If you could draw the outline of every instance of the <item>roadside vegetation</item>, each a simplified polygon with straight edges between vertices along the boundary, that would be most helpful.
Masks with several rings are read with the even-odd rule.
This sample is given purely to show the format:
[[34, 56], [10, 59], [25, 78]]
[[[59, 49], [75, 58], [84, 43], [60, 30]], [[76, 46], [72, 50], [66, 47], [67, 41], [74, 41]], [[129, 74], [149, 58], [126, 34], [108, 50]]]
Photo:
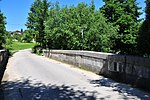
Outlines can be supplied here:
[[5, 30], [5, 18], [1, 12], [0, 13], [0, 23], [1, 21], [0, 28], [0, 49], [5, 49], [9, 51], [11, 55], [12, 54], [13, 54], [19, 50], [21, 50], [31, 48], [35, 46], [37, 44], [32, 42], [33, 39], [30, 39], [33, 37], [28, 35], [29, 34], [28, 30], [25, 30], [24, 34], [22, 35], [15, 33], [12, 35], [8, 32]]
[[5, 34], [6, 30], [5, 29], [6, 21], [5, 20], [6, 18], [1, 11], [0, 9], [0, 49], [3, 49], [2, 45], [5, 41]]
[[[102, 0], [106, 3], [99, 9], [95, 8], [94, 0], [91, 0], [91, 4], [87, 4], [83, 2], [78, 4], [77, 6], [66, 6], [60, 7], [59, 2], [54, 3], [50, 2], [47, 1], [49, 0], [35, 0], [33, 4], [31, 6], [30, 11], [28, 15], [28, 20], [26, 24], [26, 25], [29, 30], [33, 30], [35, 34], [35, 41], [40, 44], [42, 48], [56, 49], [81, 50], [89, 50], [103, 52], [109, 52], [122, 54], [139, 55], [140, 55], [139, 49], [138, 48], [139, 40], [138, 38], [140, 34], [139, 35], [139, 30], [143, 22], [139, 17], [142, 13], [143, 12], [140, 12], [141, 7], [139, 7], [137, 2], [135, 1], [137, 0], [120, 0], [122, 1], [114, 0]], [[144, 56], [146, 54], [144, 54], [140, 56]]]
[[11, 45], [11, 49], [10, 50], [11, 52], [15, 52], [19, 50], [28, 49], [33, 47], [37, 44], [33, 43], [24, 43], [16, 41], [13, 41]]
[[11, 55], [15, 53], [20, 50], [32, 48], [37, 44], [35, 43], [27, 43], [21, 42], [14, 40], [16, 41], [12, 40], [13, 41], [8, 40], [9, 44], [8, 42], [6, 45], [5, 44], [7, 51], [8, 49]]

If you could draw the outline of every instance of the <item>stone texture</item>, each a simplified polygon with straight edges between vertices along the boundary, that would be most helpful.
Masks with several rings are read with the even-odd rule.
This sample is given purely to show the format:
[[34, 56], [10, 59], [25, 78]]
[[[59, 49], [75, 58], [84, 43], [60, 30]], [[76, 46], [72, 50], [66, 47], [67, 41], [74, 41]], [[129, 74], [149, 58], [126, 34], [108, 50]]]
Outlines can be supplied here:
[[[121, 55], [109, 53], [96, 52], [90, 51], [69, 50], [51, 50], [49, 51], [44, 51], [44, 55], [51, 58], [66, 62], [67, 63], [79, 66], [85, 67], [85, 68], [94, 72], [98, 74], [101, 74], [108, 77], [121, 81], [132, 84], [132, 85], [137, 86], [150, 91], [148, 84], [150, 84], [150, 59], [146, 58], [138, 57], [135, 56]], [[141, 81], [146, 82], [144, 85]], [[146, 84], [148, 85], [145, 85]]]
[[6, 65], [9, 57], [8, 52], [4, 50], [0, 50], [0, 84], [5, 70], [6, 69]]

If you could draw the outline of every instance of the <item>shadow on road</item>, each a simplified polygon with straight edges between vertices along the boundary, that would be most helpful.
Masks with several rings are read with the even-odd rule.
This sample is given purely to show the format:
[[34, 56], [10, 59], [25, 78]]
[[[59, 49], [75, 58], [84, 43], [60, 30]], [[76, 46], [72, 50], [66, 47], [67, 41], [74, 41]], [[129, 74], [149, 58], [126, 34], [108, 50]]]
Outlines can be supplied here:
[[123, 95], [124, 95], [125, 99], [124, 97], [125, 100], [127, 95], [131, 96], [135, 96], [139, 98], [141, 100], [150, 100], [150, 93], [142, 92], [138, 89], [134, 88], [133, 88], [130, 86], [126, 84], [120, 83], [118, 83], [110, 79], [106, 78], [101, 78], [103, 79], [95, 80], [89, 80], [91, 84], [95, 84], [96, 86], [94, 87], [98, 87], [103, 86], [113, 88], [113, 91], [117, 91]]
[[0, 86], [0, 100], [4, 100], [4, 98], [2, 86]]
[[[67, 86], [63, 85], [59, 86], [50, 84], [49, 85], [45, 85], [40, 82], [36, 82], [34, 85], [33, 82], [30, 80], [18, 80], [14, 82], [3, 82], [2, 85], [5, 90], [4, 91], [5, 99], [8, 100], [73, 100], [71, 99], [78, 100], [84, 100], [82, 99], [91, 100], [95, 100], [94, 93], [90, 93], [91, 95], [92, 96], [88, 96], [85, 94], [89, 92], [85, 91], [75, 90], [74, 91], [73, 86]], [[4, 98], [0, 98], [0, 100], [4, 100]], [[2, 95], [2, 91], [0, 94], [1, 95]]]

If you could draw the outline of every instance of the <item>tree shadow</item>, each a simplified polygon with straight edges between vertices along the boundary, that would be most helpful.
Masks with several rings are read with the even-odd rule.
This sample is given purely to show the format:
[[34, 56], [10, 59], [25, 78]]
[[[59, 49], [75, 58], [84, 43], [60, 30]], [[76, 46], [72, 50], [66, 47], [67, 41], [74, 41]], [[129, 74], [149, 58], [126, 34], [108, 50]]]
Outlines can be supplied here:
[[4, 98], [2, 86], [0, 86], [0, 100], [4, 100]]
[[[74, 90], [73, 88], [74, 86], [59, 85], [53, 84], [44, 85], [43, 83], [39, 82], [34, 82], [34, 83], [30, 80], [26, 79], [28, 80], [16, 80], [15, 82], [13, 81], [6, 81], [2, 83], [2, 86], [4, 90], [2, 94], [2, 92], [0, 92], [1, 97], [0, 100], [4, 100], [4, 98], [5, 97], [6, 100], [73, 100], [84, 100], [82, 99], [91, 100], [95, 100], [94, 93], [86, 91]], [[87, 93], [91, 94], [92, 95], [87, 95]], [[3, 96], [1, 95], [4, 95], [4, 97]]]
[[[147, 93], [138, 89], [134, 88], [129, 85], [121, 83], [116, 82], [108, 78], [101, 78], [103, 79], [95, 80], [89, 80], [91, 84], [95, 84], [96, 86], [94, 87], [98, 87], [103, 86], [113, 88], [113, 91], [117, 91], [122, 94], [125, 96], [123, 97], [130, 96], [135, 96], [141, 100], [150, 100], [150, 93]], [[127, 95], [124, 95], [125, 94]]]

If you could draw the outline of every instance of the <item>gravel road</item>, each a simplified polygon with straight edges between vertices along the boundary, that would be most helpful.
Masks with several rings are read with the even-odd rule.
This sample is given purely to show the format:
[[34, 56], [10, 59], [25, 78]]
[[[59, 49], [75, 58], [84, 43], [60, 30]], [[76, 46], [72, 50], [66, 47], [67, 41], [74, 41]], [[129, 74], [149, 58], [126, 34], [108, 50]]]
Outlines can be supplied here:
[[119, 100], [125, 100], [123, 99], [130, 100], [150, 100], [150, 94], [142, 91], [138, 89], [130, 87], [129, 85], [121, 84], [123, 83], [118, 83], [110, 79], [95, 74], [91, 72], [85, 71], [74, 67], [70, 65], [66, 64], [47, 58], [33, 54], [28, 50], [21, 50], [13, 55], [9, 60], [5, 74], [3, 78], [2, 86], [3, 93], [4, 95], [2, 99], [7, 100]]

